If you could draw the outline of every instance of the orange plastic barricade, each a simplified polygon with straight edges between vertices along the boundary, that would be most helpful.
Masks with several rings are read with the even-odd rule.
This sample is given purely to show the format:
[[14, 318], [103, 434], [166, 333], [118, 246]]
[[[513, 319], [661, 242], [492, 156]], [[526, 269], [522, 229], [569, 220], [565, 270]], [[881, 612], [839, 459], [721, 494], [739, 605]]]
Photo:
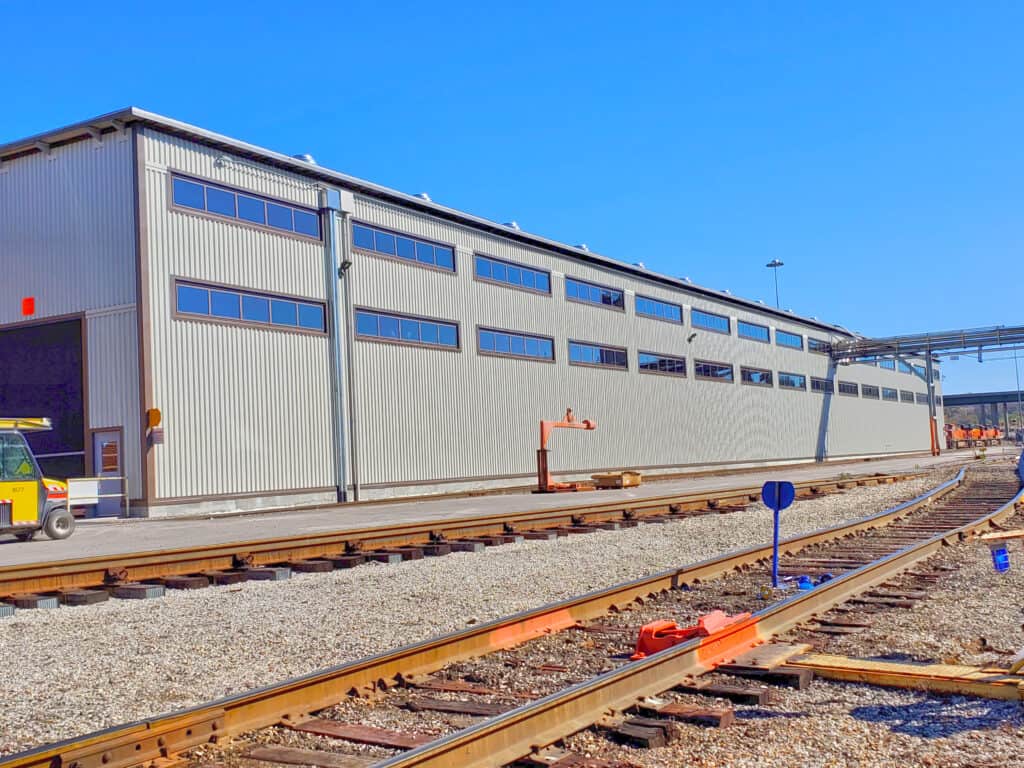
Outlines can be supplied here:
[[719, 609], [699, 618], [696, 625], [680, 628], [676, 622], [669, 620], [657, 620], [641, 627], [638, 638], [635, 653], [630, 657], [633, 661], [645, 658], [651, 654], [698, 637], [706, 637], [734, 623], [749, 618], [751, 614], [747, 612], [729, 616]]

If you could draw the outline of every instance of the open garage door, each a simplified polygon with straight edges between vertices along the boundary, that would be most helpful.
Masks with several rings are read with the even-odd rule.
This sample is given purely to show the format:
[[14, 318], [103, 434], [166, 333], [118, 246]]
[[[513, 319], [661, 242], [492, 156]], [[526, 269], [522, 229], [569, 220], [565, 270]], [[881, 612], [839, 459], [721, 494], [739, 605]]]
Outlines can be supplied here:
[[0, 330], [0, 416], [51, 417], [54, 427], [53, 431], [27, 435], [45, 475], [59, 478], [85, 475], [85, 441], [84, 352], [82, 338], [82, 320], [71, 320]]

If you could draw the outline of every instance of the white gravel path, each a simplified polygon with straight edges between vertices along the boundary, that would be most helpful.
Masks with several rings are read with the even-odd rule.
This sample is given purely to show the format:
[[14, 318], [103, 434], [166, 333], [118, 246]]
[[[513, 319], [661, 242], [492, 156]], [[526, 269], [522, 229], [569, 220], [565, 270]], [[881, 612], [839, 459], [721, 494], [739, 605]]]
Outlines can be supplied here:
[[[0, 623], [0, 755], [195, 704], [351, 660], [598, 588], [770, 540], [772, 514], [759, 504], [741, 512], [700, 517], [681, 522], [493, 548], [479, 554], [463, 553], [388, 566], [372, 565], [326, 574], [293, 576], [289, 582], [264, 582], [175, 593], [149, 602], [114, 601], [94, 606], [47, 611], [22, 611]], [[783, 515], [785, 536], [878, 512], [933, 486], [951, 474], [947, 470], [895, 485], [863, 488], [798, 503]]]

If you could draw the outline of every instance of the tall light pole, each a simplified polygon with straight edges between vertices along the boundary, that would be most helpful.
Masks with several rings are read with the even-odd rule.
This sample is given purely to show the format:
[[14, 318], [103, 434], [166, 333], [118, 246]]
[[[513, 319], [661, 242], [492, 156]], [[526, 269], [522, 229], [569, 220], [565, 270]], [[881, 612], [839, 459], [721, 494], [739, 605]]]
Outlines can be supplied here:
[[779, 267], [784, 266], [784, 262], [778, 259], [774, 259], [765, 266], [773, 270], [775, 286], [776, 304], [777, 308], [780, 308], [777, 271]]
[[1017, 420], [1016, 418], [1018, 436], [1020, 436], [1022, 427], [1021, 418], [1022, 409], [1021, 408], [1021, 402], [1022, 398], [1021, 394], [1020, 379], [1017, 352], [1016, 348], [1014, 348], [1014, 357], [1018, 407]]

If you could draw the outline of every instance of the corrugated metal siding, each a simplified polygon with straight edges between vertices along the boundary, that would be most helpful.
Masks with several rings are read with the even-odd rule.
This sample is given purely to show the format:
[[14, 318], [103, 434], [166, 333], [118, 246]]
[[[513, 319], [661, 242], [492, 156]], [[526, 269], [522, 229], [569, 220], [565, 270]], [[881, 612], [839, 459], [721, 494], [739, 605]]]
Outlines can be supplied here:
[[[552, 465], [560, 470], [812, 458], [817, 454], [826, 397], [813, 393], [739, 385], [739, 366], [748, 365], [826, 378], [829, 357], [736, 337], [736, 317], [826, 340], [821, 331], [745, 311], [586, 265], [359, 197], [355, 218], [457, 246], [458, 275], [426, 270], [393, 260], [356, 254], [352, 272], [355, 305], [456, 320], [460, 325], [463, 349], [460, 353], [363, 341], [355, 344], [360, 477], [362, 483], [412, 482], [532, 472], [539, 418], [559, 418], [567, 406], [600, 424], [597, 433], [557, 432], [552, 442]], [[831, 456], [927, 449], [927, 406], [836, 397], [830, 399], [827, 454]], [[479, 356], [476, 351], [477, 324], [554, 336], [557, 364]], [[551, 298], [473, 280], [473, 250], [552, 271]], [[690, 327], [688, 310], [685, 326], [635, 316], [634, 297], [636, 292], [733, 317], [730, 336]], [[594, 369], [567, 364], [569, 338], [628, 347], [630, 372]], [[626, 312], [565, 301], [564, 274], [626, 290]], [[836, 377], [924, 392], [924, 383], [910, 375], [864, 366], [844, 366]], [[637, 373], [637, 350], [686, 356], [690, 374], [686, 379]], [[729, 384], [694, 379], [693, 365], [696, 358], [735, 364], [737, 383]]]
[[163, 410], [166, 444], [155, 447], [158, 499], [208, 495], [257, 493], [333, 486], [328, 342], [322, 336], [173, 318], [172, 281], [173, 276], [231, 284], [271, 292], [324, 298], [323, 245], [168, 209], [167, 167], [214, 178], [222, 183], [310, 205], [316, 200], [309, 184], [235, 161], [216, 167], [217, 152], [146, 130], [146, 208], [147, 212], [154, 404]]
[[139, 385], [137, 335], [137, 315], [134, 307], [88, 315], [86, 321], [88, 384], [88, 410], [91, 428], [124, 427], [123, 451], [125, 472], [132, 498], [139, 498], [142, 494], [141, 461], [139, 449], [141, 442], [141, 415], [139, 409]]
[[135, 245], [131, 141], [108, 134], [100, 145], [85, 140], [54, 149], [51, 157], [35, 154], [5, 162], [0, 171], [0, 253], [9, 267], [0, 283], [0, 325], [21, 321], [20, 300], [27, 295], [36, 297], [36, 320], [97, 308], [129, 304], [135, 302]]

